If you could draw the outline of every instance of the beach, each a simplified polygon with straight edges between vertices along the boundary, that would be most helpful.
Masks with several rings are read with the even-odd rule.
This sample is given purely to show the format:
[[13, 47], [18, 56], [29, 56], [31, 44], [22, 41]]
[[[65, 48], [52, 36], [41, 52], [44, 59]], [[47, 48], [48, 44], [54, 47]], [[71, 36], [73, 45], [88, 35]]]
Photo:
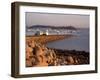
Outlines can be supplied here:
[[43, 35], [39, 36], [26, 36], [26, 67], [39, 66], [54, 66], [69, 65], [76, 65], [89, 64], [89, 52], [82, 51], [70, 50], [66, 50], [51, 48], [47, 47], [45, 44], [50, 42], [60, 40], [65, 38], [67, 39], [71, 37], [73, 37], [73, 35]]

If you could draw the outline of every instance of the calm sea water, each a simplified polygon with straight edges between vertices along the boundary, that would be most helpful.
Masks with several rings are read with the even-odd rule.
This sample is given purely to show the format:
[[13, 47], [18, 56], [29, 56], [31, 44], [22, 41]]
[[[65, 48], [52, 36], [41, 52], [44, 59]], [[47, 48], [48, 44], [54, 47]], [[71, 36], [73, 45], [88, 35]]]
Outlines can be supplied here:
[[77, 37], [75, 36], [70, 38], [62, 39], [64, 40], [59, 40], [47, 43], [47, 45], [46, 46], [50, 48], [62, 49], [67, 50], [76, 50], [89, 52], [89, 29], [78, 29], [77, 34], [76, 32]]

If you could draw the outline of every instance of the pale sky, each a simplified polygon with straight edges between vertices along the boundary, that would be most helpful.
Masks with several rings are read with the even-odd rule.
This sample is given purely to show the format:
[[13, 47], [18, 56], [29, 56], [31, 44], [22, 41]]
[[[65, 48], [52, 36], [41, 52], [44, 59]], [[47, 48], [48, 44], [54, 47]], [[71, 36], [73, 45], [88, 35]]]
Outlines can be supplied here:
[[89, 15], [82, 15], [76, 14], [78, 15], [72, 14], [54, 14], [48, 13], [50, 14], [46, 13], [41, 13], [27, 12], [26, 15], [26, 26], [39, 25], [44, 25], [59, 26], [70, 26], [68, 25], [74, 26], [78, 28], [89, 28]]

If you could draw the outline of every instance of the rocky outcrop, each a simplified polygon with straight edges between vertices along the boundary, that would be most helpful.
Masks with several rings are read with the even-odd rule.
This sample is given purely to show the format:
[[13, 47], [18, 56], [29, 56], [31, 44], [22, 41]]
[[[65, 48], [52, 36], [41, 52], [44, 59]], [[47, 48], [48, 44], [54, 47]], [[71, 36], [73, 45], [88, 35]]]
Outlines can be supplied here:
[[82, 51], [68, 50], [64, 50], [54, 49], [48, 48], [44, 45], [40, 43], [35, 42], [33, 39], [30, 39], [26, 40], [26, 67], [39, 66], [54, 66], [69, 65], [76, 65], [85, 64], [89, 64], [89, 53], [87, 52]]

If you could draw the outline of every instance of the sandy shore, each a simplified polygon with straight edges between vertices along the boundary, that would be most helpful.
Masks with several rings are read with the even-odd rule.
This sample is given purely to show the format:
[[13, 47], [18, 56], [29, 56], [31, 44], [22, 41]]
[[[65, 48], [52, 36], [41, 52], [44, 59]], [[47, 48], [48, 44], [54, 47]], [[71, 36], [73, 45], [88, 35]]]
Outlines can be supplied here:
[[54, 66], [69, 65], [78, 65], [85, 64], [89, 64], [89, 53], [84, 51], [69, 50], [65, 50], [53, 49], [52, 47], [52, 49], [45, 46], [44, 44], [48, 42], [62, 39], [66, 38], [70, 38], [72, 36], [70, 35], [67, 36], [63, 35], [59, 36], [53, 35], [55, 36], [27, 36], [26, 39], [26, 67], [39, 66]]

